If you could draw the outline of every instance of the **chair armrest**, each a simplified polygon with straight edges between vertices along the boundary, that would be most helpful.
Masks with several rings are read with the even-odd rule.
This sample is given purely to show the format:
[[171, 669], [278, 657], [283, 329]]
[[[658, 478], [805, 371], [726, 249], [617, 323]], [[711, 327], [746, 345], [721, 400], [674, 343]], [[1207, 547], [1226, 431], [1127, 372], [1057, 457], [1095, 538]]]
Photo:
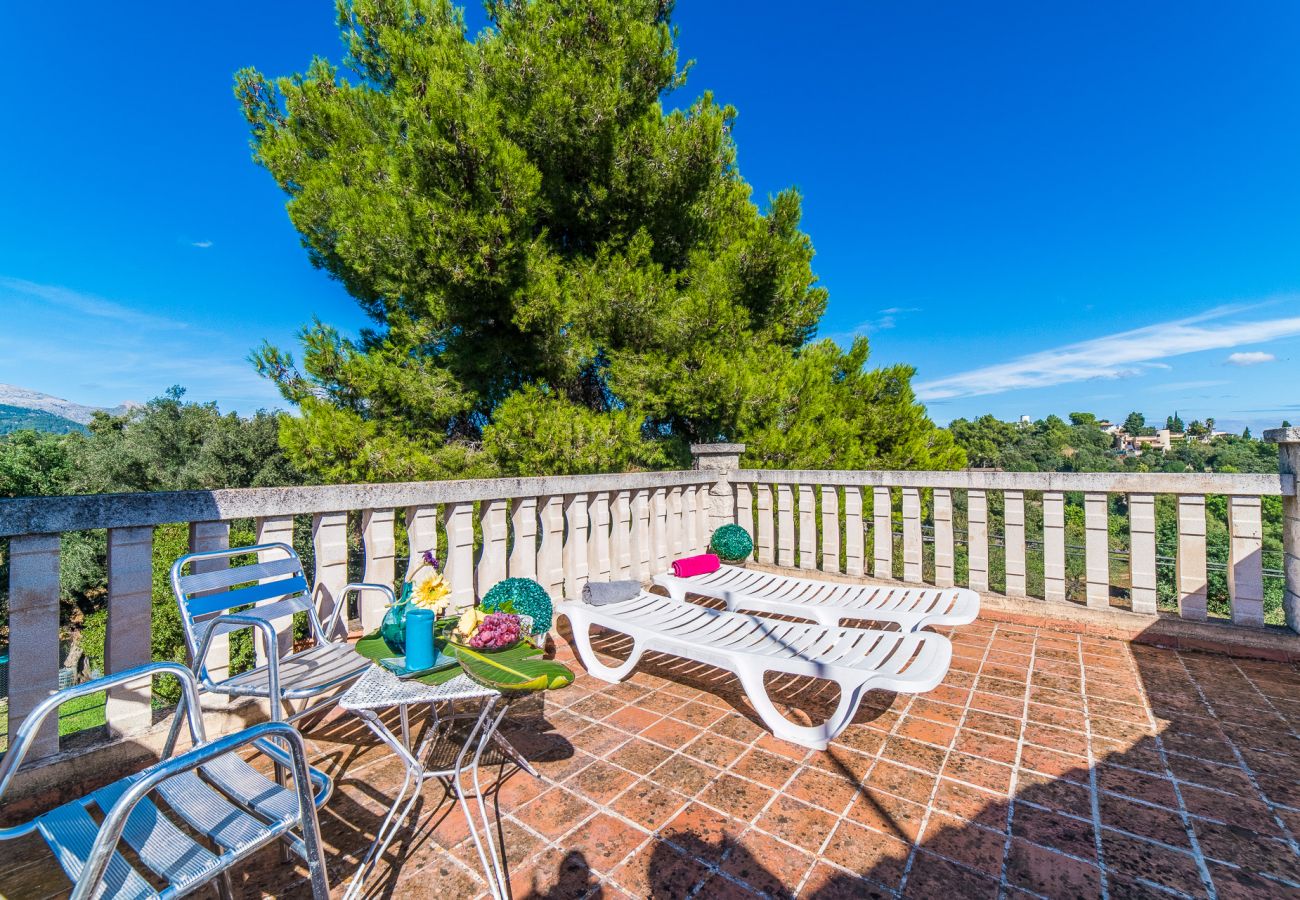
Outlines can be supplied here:
[[262, 635], [265, 643], [268, 671], [268, 690], [273, 703], [279, 695], [279, 661], [277, 632], [271, 622], [264, 618], [246, 613], [224, 613], [202, 623], [206, 630], [195, 657], [192, 661], [193, 669], [196, 673], [202, 669], [211, 643], [219, 630], [215, 627], [220, 624], [231, 624], [257, 629]]
[[[307, 765], [304, 739], [291, 724], [283, 722], [264, 722], [241, 731], [197, 746], [184, 753], [163, 761], [140, 773], [105, 816], [72, 897], [89, 896], [97, 888], [120, 840], [122, 831], [133, 808], [164, 780], [252, 744], [292, 770], [299, 809], [299, 822], [305, 824], [310, 816], [314, 824], [315, 808], [327, 800], [332, 790], [331, 778]], [[274, 745], [270, 738], [285, 741], [289, 748], [287, 752]], [[311, 784], [318, 784], [319, 790], [313, 794]]]
[[396, 595], [391, 587], [376, 583], [349, 583], [343, 588], [338, 597], [334, 610], [324, 628], [325, 635], [333, 635], [339, 618], [346, 606], [346, 598], [351, 593], [359, 593], [369, 590], [378, 591], [386, 595], [390, 606], [396, 603]]
[[[171, 674], [180, 681], [183, 693], [182, 704], [190, 723], [192, 736], [197, 740], [202, 740], [204, 735], [195, 674], [184, 666], [174, 662], [153, 662], [76, 685], [52, 694], [39, 702], [22, 722], [9, 744], [8, 750], [0, 762], [0, 796], [2, 796], [21, 765], [34, 735], [48, 716], [66, 702], [128, 683], [144, 677], [159, 674]], [[175, 715], [180, 715], [179, 706]]]

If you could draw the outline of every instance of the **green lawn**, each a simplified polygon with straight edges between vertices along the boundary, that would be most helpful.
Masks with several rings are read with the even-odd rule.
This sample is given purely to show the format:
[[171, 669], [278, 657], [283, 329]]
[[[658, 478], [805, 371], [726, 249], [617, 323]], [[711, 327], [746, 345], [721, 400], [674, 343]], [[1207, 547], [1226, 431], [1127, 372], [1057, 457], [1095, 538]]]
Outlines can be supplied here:
[[[105, 725], [106, 692], [98, 692], [66, 703], [59, 709], [59, 734], [62, 736]], [[0, 751], [8, 748], [8, 701], [3, 699], [0, 703]]]

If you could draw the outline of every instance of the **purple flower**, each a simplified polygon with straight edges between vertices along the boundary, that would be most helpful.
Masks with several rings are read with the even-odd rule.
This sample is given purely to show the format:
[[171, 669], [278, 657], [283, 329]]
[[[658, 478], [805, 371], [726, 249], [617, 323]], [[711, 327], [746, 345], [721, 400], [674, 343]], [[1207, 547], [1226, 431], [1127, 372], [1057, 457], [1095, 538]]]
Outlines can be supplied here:
[[436, 569], [439, 569], [439, 561], [431, 549], [423, 552], [422, 557], [425, 563]]

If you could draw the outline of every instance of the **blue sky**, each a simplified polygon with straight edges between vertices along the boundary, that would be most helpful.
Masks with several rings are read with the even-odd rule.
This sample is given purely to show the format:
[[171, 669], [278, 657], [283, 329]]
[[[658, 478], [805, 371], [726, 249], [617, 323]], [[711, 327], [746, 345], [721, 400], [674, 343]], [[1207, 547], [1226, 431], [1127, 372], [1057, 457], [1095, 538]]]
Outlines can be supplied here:
[[[1212, 416], [1234, 428], [1300, 421], [1300, 73], [1294, 62], [1300, 6], [1288, 0], [1249, 3], [779, 3], [680, 0], [676, 17], [683, 56], [697, 60], [681, 104], [707, 89], [738, 108], [739, 162], [759, 201], [789, 184], [801, 189], [818, 272], [832, 299], [820, 333], [842, 341], [867, 333], [876, 363], [908, 362], [936, 421], [991, 412], [1005, 418], [1085, 409], [1116, 418], [1135, 408], [1151, 418]], [[7, 139], [0, 143], [0, 380], [98, 406], [148, 398], [179, 382], [196, 398], [245, 412], [280, 405], [277, 393], [254, 374], [245, 357], [264, 338], [292, 347], [296, 329], [314, 315], [350, 331], [365, 323], [347, 294], [307, 262], [271, 177], [250, 162], [245, 126], [230, 91], [234, 69], [250, 63], [275, 76], [303, 69], [314, 52], [338, 58], [339, 44], [328, 0], [281, 0], [257, 6], [141, 2], [122, 9], [105, 3], [21, 4], [8, 11], [9, 41], [0, 69]]]

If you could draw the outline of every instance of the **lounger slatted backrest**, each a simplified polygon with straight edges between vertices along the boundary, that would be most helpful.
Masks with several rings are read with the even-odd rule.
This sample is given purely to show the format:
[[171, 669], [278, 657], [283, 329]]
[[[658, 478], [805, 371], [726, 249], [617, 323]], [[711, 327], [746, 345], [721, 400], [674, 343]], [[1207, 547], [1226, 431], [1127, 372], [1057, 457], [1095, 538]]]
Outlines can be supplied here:
[[811, 619], [825, 625], [838, 625], [854, 621], [890, 623], [904, 630], [912, 631], [929, 626], [948, 626], [968, 624], [978, 616], [980, 602], [978, 594], [967, 589], [840, 583], [724, 565], [714, 572], [682, 578], [666, 573], [654, 577], [654, 582], [667, 589], [673, 598], [684, 601], [689, 593], [722, 600], [730, 611], [742, 610]]

